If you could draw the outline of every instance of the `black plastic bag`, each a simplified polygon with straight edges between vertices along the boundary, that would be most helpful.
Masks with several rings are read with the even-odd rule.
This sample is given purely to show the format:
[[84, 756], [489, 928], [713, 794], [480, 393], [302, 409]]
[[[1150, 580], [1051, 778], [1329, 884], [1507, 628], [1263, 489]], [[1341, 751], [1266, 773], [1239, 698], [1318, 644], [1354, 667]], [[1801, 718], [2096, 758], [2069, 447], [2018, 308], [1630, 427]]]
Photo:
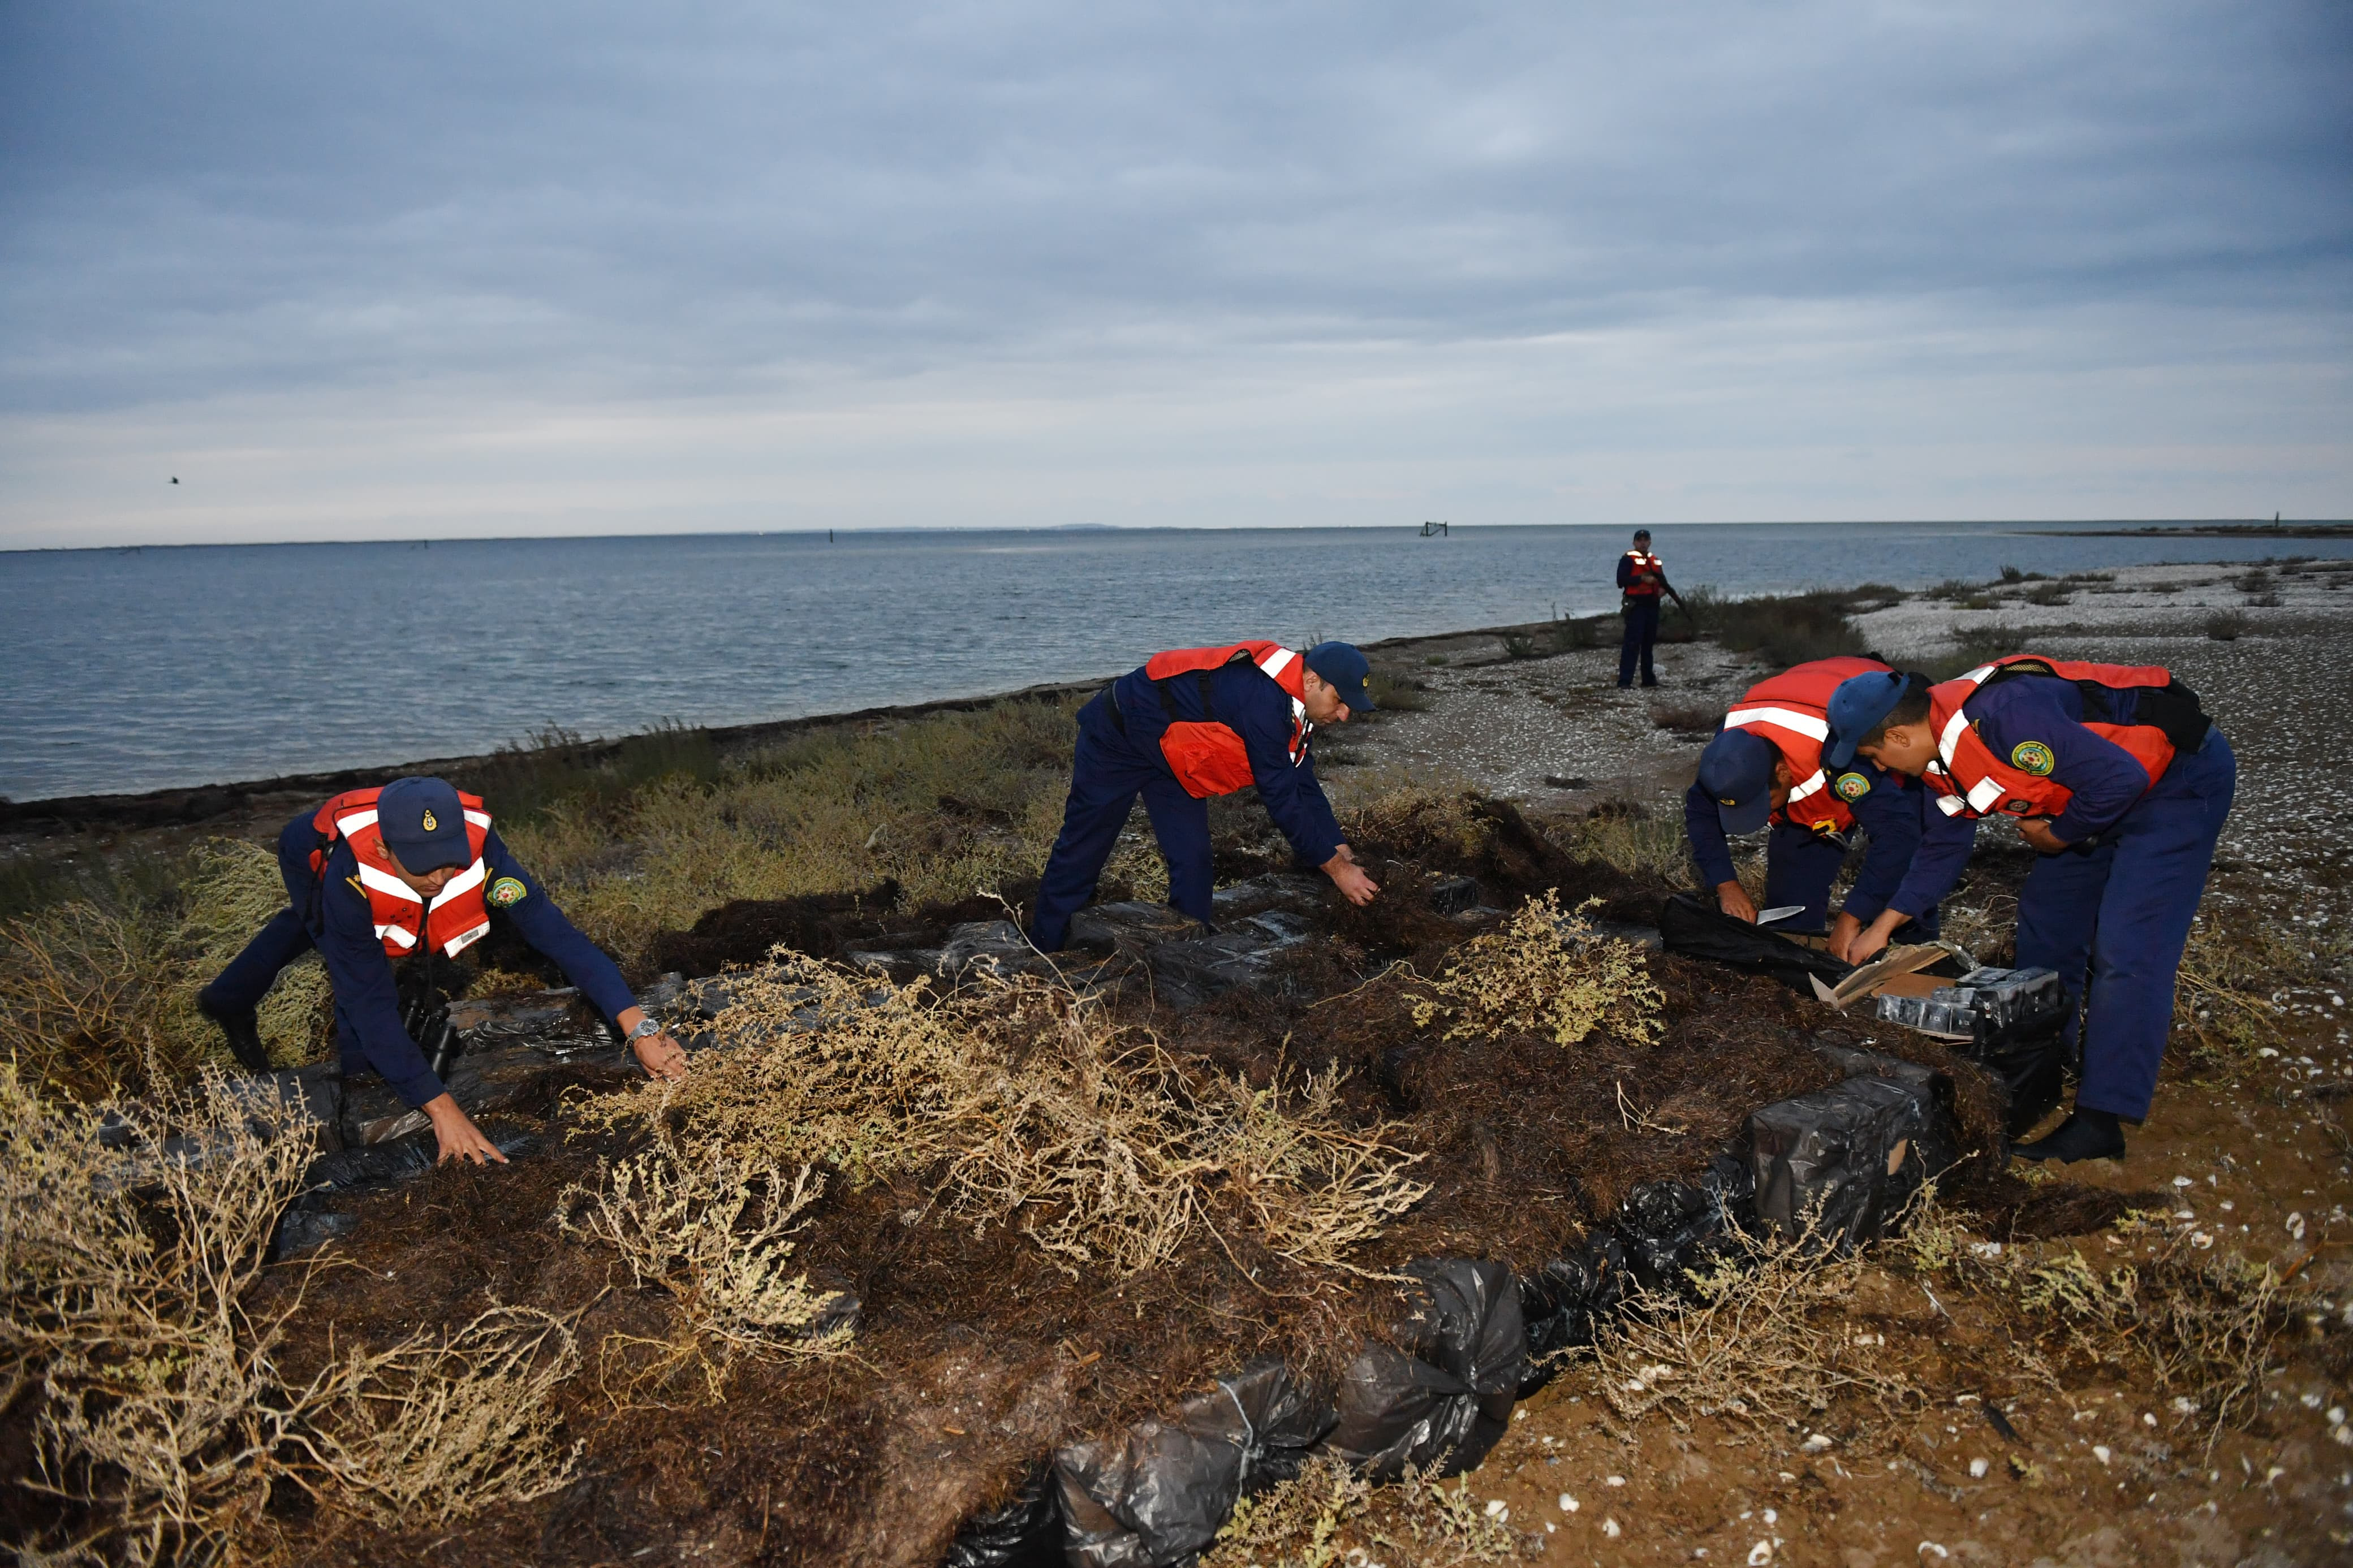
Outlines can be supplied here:
[[1875, 1051], [1817, 1039], [1811, 1048], [1848, 1078], [1874, 1077], [1892, 1079], [1915, 1089], [1928, 1108], [1928, 1124], [1920, 1134], [1919, 1144], [1925, 1175], [1936, 1178], [1957, 1163], [1958, 1130], [1954, 1086], [1948, 1076], [1934, 1068]]
[[1261, 1359], [1187, 1402], [1168, 1419], [1147, 1419], [1116, 1437], [1069, 1446], [1057, 1452], [1053, 1461], [1065, 1560], [1079, 1568], [1167, 1568], [1210, 1544], [1242, 1494], [1294, 1476], [1306, 1451], [1333, 1426], [1333, 1405], [1278, 1360]]
[[1644, 1289], [1683, 1291], [1685, 1271], [1704, 1262], [1735, 1223], [1745, 1226], [1752, 1211], [1755, 1187], [1747, 1162], [1733, 1155], [1717, 1156], [1697, 1184], [1670, 1178], [1633, 1187], [1620, 1203], [1616, 1226], [1631, 1276]]
[[1529, 1363], [1519, 1390], [1523, 1399], [1542, 1387], [1557, 1373], [1557, 1353], [1592, 1344], [1597, 1324], [1623, 1300], [1629, 1283], [1626, 1249], [1616, 1235], [1607, 1230], [1596, 1230], [1576, 1249], [1517, 1280]]
[[2024, 1134], [2058, 1104], [2062, 1097], [2068, 1053], [2063, 1023], [1995, 1036], [1979, 1043], [1956, 1043], [1952, 1048], [1985, 1068], [2004, 1094], [2006, 1131], [2013, 1140]]
[[1675, 894], [1666, 900], [1658, 918], [1662, 946], [1669, 952], [1723, 963], [1747, 972], [1766, 974], [1808, 997], [1814, 995], [1809, 977], [1818, 976], [1832, 986], [1852, 971], [1851, 966], [1823, 952], [1776, 935], [1771, 929], [1743, 921], [1689, 894]]
[[1755, 1110], [1746, 1122], [1759, 1216], [1788, 1238], [1810, 1233], [1823, 1247], [1845, 1251], [1881, 1237], [1921, 1184], [1926, 1169], [1920, 1142], [1930, 1126], [1930, 1103], [1916, 1087], [1888, 1078], [1861, 1077]]
[[1337, 1417], [1323, 1447], [1378, 1481], [1398, 1479], [1408, 1465], [1443, 1475], [1474, 1468], [1504, 1433], [1525, 1372], [1527, 1348], [1517, 1288], [1512, 1269], [1500, 1262], [1424, 1259], [1409, 1264], [1402, 1271], [1417, 1281], [1390, 1341], [1368, 1343], [1341, 1377]]
[[968, 1519], [957, 1533], [943, 1561], [943, 1568], [1061, 1568], [1066, 1560], [1054, 1468], [1050, 1459], [1041, 1459], [1029, 1468], [1018, 1490], [1000, 1506]]

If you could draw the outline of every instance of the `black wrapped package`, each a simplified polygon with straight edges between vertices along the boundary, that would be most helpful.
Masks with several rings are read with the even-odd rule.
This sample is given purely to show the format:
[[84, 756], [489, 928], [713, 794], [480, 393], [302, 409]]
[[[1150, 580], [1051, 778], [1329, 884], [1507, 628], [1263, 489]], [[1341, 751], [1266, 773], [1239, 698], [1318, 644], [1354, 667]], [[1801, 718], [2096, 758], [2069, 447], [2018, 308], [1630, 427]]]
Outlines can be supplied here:
[[1511, 1268], [1499, 1262], [1423, 1259], [1402, 1270], [1416, 1281], [1388, 1342], [1371, 1342], [1351, 1362], [1340, 1383], [1337, 1418], [1324, 1448], [1377, 1480], [1397, 1480], [1408, 1465], [1443, 1475], [1474, 1467], [1503, 1434], [1524, 1377], [1527, 1351], [1518, 1289]]
[[2063, 1022], [2031, 1030], [1999, 1035], [1981, 1042], [1955, 1044], [1954, 1050], [1983, 1067], [2000, 1087], [2004, 1096], [2006, 1130], [2011, 1138], [2022, 1136], [2059, 1103], [2063, 1092], [2063, 1080], [2068, 1051]]
[[1040, 1460], [1026, 1473], [1021, 1484], [1004, 1503], [967, 1520], [951, 1544], [942, 1568], [1061, 1568], [1066, 1562], [1054, 1468], [1051, 1460]]
[[1669, 1179], [1637, 1185], [1621, 1201], [1615, 1225], [1631, 1277], [1644, 1289], [1681, 1291], [1686, 1289], [1685, 1271], [1704, 1265], [1735, 1225], [1745, 1228], [1753, 1212], [1754, 1184], [1746, 1160], [1728, 1155], [1716, 1157], [1698, 1184]]
[[1747, 1124], [1758, 1215], [1786, 1237], [1810, 1232], [1822, 1245], [1845, 1250], [1879, 1237], [1918, 1187], [1926, 1169], [1920, 1143], [1930, 1124], [1930, 1105], [1919, 1089], [1893, 1079], [1861, 1077], [1753, 1111]]
[[1185, 1402], [1170, 1418], [1147, 1420], [1114, 1437], [1065, 1447], [1053, 1460], [1064, 1560], [1077, 1568], [1163, 1568], [1185, 1560], [1211, 1542], [1240, 1496], [1293, 1476], [1306, 1451], [1333, 1426], [1333, 1405], [1278, 1360], [1261, 1359]]
[[1725, 914], [1713, 904], [1688, 894], [1675, 894], [1667, 900], [1659, 917], [1660, 938], [1667, 951], [1767, 975], [1806, 996], [1814, 995], [1809, 976], [1818, 976], [1832, 986], [1852, 972], [1852, 966], [1822, 952], [1808, 948], [1761, 927]]
[[1613, 1232], [1597, 1229], [1575, 1250], [1517, 1280], [1529, 1362], [1519, 1392], [1525, 1399], [1556, 1375], [1559, 1352], [1592, 1344], [1596, 1325], [1623, 1300], [1629, 1283], [1625, 1247]]

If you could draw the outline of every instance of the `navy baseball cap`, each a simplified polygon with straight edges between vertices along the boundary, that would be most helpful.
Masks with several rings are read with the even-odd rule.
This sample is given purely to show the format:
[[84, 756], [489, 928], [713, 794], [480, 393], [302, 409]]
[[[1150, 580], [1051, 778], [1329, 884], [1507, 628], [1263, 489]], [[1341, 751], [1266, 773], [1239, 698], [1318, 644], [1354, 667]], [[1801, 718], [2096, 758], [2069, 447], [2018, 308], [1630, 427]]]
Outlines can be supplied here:
[[1701, 753], [1697, 783], [1715, 803], [1725, 833], [1735, 835], [1751, 833], [1765, 826], [1772, 810], [1771, 794], [1778, 750], [1769, 741], [1745, 729], [1722, 730]]
[[1899, 671], [1869, 672], [1850, 678], [1835, 689], [1825, 711], [1829, 734], [1823, 752], [1823, 763], [1828, 768], [1844, 768], [1852, 762], [1858, 743], [1883, 721], [1904, 699], [1911, 679]]
[[474, 858], [459, 795], [452, 785], [438, 778], [412, 776], [398, 779], [381, 789], [376, 805], [378, 831], [405, 870], [419, 875], [470, 865]]
[[1345, 642], [1326, 641], [1309, 649], [1303, 656], [1304, 664], [1335, 689], [1342, 702], [1354, 711], [1372, 711], [1376, 706], [1364, 685], [1370, 672], [1368, 659], [1355, 647]]

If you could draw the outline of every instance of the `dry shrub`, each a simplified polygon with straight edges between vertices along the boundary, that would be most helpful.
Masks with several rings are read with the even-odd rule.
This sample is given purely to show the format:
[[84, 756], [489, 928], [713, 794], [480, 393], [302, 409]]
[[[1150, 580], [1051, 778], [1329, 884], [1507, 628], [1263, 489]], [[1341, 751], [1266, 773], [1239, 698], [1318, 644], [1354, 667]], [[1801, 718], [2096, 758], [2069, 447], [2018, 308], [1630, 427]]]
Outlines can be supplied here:
[[1918, 1397], [1916, 1387], [1884, 1364], [1884, 1355], [1859, 1351], [1845, 1314], [1868, 1263], [1861, 1255], [1829, 1256], [1810, 1227], [1787, 1239], [1751, 1237], [1735, 1227], [1736, 1250], [1719, 1254], [1704, 1268], [1686, 1271], [1687, 1290], [1639, 1290], [1598, 1335], [1595, 1349], [1600, 1389], [1613, 1414], [1627, 1423], [1662, 1410], [1679, 1429], [1688, 1429], [1694, 1416], [1718, 1415], [1755, 1428], [1794, 1427], [1818, 1419], [1834, 1398], [1858, 1395], [1888, 1413]]
[[1382, 780], [1382, 787], [1348, 816], [1344, 826], [1349, 843], [1377, 843], [1408, 858], [1430, 855], [1475, 864], [1486, 857], [1494, 844], [1495, 827], [1493, 818], [1477, 809], [1479, 799], [1471, 790], [1434, 788], [1401, 775]]
[[1525, 901], [1506, 925], [1463, 944], [1448, 968], [1413, 1005], [1416, 1026], [1425, 1028], [1440, 1017], [1451, 1020], [1444, 1037], [1453, 1041], [1533, 1029], [1543, 1030], [1564, 1047], [1577, 1045], [1606, 1021], [1613, 1034], [1629, 1042], [1650, 1042], [1659, 1035], [1658, 1013], [1664, 1000], [1633, 943], [1598, 934], [1583, 917], [1599, 900], [1589, 900], [1572, 914], [1559, 910], [1556, 889]]
[[[1692, 880], [1688, 843], [1680, 815], [1640, 808], [1600, 811], [1566, 826], [1564, 847], [1577, 858], [1598, 860], [1626, 875], [1651, 879], [1665, 887], [1683, 887]], [[1761, 854], [1735, 842], [1736, 859], [1755, 859], [1761, 869]]]
[[533, 1445], [546, 1431], [539, 1403], [554, 1375], [517, 1378], [514, 1357], [472, 1329], [435, 1348], [421, 1340], [381, 1354], [345, 1356], [301, 1384], [285, 1378], [275, 1358], [301, 1290], [259, 1316], [248, 1307], [279, 1215], [300, 1190], [311, 1151], [299, 1108], [269, 1090], [206, 1073], [189, 1089], [87, 1104], [42, 1094], [10, 1063], [0, 1067], [0, 1339], [11, 1398], [37, 1384], [31, 1488], [68, 1503], [72, 1539], [56, 1545], [133, 1561], [206, 1560], [268, 1542], [264, 1506], [281, 1478], [332, 1498], [398, 1495], [422, 1506], [461, 1511], [523, 1495], [554, 1472]]
[[1375, 1553], [1425, 1568], [1451, 1568], [1504, 1562], [1519, 1554], [1521, 1542], [1502, 1517], [1490, 1515], [1470, 1490], [1467, 1474], [1451, 1489], [1409, 1467], [1398, 1488], [1377, 1491], [1340, 1460], [1320, 1455], [1304, 1461], [1296, 1476], [1260, 1494], [1242, 1498], [1211, 1547], [1201, 1556], [1200, 1568], [1318, 1568], [1371, 1561]]
[[169, 992], [180, 976], [166, 930], [153, 918], [111, 911], [90, 902], [74, 900], [0, 927], [0, 1052], [50, 1089], [90, 1098], [177, 1081], [194, 1070], [197, 1058], [164, 1027]]
[[565, 1321], [536, 1309], [498, 1308], [436, 1338], [425, 1334], [381, 1353], [354, 1355], [336, 1363], [305, 1400], [311, 1419], [294, 1438], [306, 1459], [290, 1476], [322, 1500], [386, 1528], [445, 1524], [494, 1505], [528, 1502], [570, 1485], [580, 1448], [562, 1446], [549, 1396], [579, 1365], [575, 1338]]
[[2340, 933], [2291, 932], [2274, 917], [2256, 916], [2228, 908], [2212, 908], [2196, 918], [2177, 974], [2173, 1030], [2201, 1053], [2212, 1057], [2250, 1057], [2276, 1032], [2279, 1010], [2272, 993], [2284, 986], [2328, 981], [2346, 966], [2346, 940]]
[[659, 1128], [675, 1119], [685, 1158], [827, 1164], [855, 1183], [938, 1167], [939, 1204], [977, 1226], [1014, 1224], [1069, 1268], [1099, 1260], [1124, 1273], [1165, 1261], [1198, 1230], [1235, 1226], [1274, 1252], [1303, 1263], [1331, 1265], [1428, 1190], [1405, 1174], [1419, 1157], [1394, 1147], [1388, 1125], [1352, 1130], [1335, 1118], [1336, 1079], [1253, 1090], [1205, 1069], [1182, 1068], [1147, 1032], [1114, 1026], [1099, 1005], [1045, 980], [989, 978], [935, 998], [923, 980], [906, 986], [780, 949], [769, 968], [729, 976], [733, 1001], [713, 1026], [733, 1046], [678, 1087], [649, 1086], [583, 1106], [583, 1121], [609, 1127], [641, 1119]]
[[[571, 1187], [559, 1199], [558, 1222], [567, 1233], [591, 1235], [617, 1250], [639, 1288], [660, 1287], [677, 1298], [693, 1328], [738, 1351], [805, 1356], [832, 1352], [851, 1338], [849, 1326], [822, 1327], [839, 1294], [810, 1289], [806, 1275], [788, 1268], [801, 1215], [823, 1191], [823, 1181], [805, 1164], [790, 1176], [773, 1158], [716, 1156], [689, 1162], [669, 1142], [612, 1166], [600, 1188]], [[742, 1230], [747, 1210], [755, 1217]]]
[[2301, 1296], [2268, 1264], [2258, 1267], [2235, 1255], [2200, 1253], [2185, 1236], [2128, 1222], [2121, 1227], [2157, 1238], [2155, 1257], [2102, 1271], [2073, 1247], [2034, 1254], [2007, 1253], [1993, 1264], [1993, 1278], [2012, 1295], [2045, 1343], [2065, 1359], [2124, 1369], [2171, 1397], [2178, 1418], [2203, 1435], [2209, 1450], [2225, 1430], [2246, 1426], [2259, 1413], [2265, 1366], [2274, 1340], [2293, 1316]]

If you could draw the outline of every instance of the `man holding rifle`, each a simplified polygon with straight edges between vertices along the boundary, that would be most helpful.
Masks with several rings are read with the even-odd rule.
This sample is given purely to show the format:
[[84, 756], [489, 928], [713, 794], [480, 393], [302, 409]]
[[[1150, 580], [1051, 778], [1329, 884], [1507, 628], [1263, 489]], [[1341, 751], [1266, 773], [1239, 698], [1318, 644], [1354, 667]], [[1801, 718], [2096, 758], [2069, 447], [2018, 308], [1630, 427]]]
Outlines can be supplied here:
[[1618, 682], [1621, 689], [1632, 686], [1638, 658], [1643, 688], [1658, 686], [1651, 657], [1658, 628], [1661, 595], [1672, 597], [1679, 606], [1688, 609], [1665, 578], [1662, 559], [1651, 552], [1650, 532], [1646, 529], [1634, 531], [1631, 548], [1619, 559], [1616, 582], [1621, 592], [1621, 611], [1625, 626]]
[[339, 1047], [345, 1073], [372, 1069], [431, 1121], [441, 1159], [506, 1162], [448, 1090], [399, 1011], [392, 962], [415, 953], [428, 965], [454, 956], [487, 932], [492, 910], [505, 915], [622, 1034], [649, 1074], [670, 1079], [686, 1076], [684, 1050], [638, 1004], [614, 963], [575, 928], [503, 846], [482, 803], [437, 778], [405, 777], [381, 787], [347, 791], [290, 823], [278, 841], [280, 870], [290, 901], [198, 996], [199, 1009], [220, 1025], [237, 1060], [255, 1073], [269, 1070], [255, 1012], [282, 968], [315, 946], [332, 986]]

